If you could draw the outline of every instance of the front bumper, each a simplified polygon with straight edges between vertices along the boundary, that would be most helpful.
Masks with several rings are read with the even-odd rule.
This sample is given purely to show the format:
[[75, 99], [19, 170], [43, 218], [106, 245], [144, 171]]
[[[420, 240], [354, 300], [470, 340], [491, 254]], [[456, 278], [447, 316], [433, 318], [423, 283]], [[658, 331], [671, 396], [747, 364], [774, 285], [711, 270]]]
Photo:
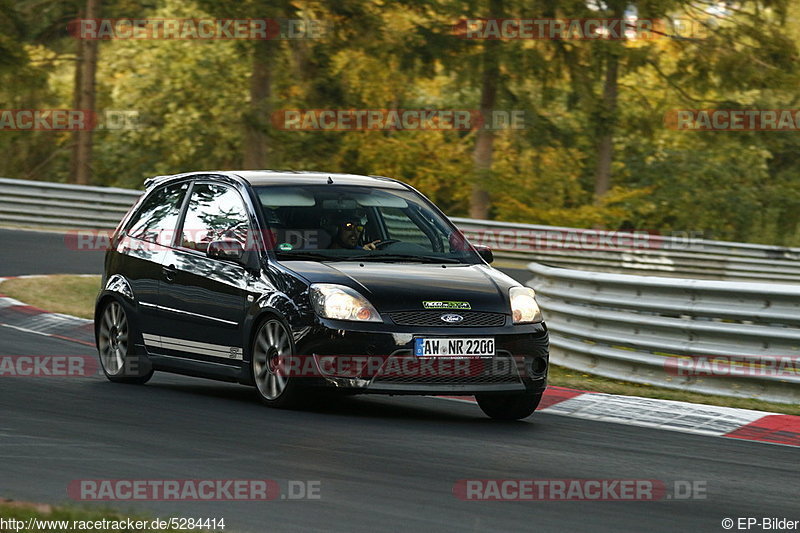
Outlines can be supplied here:
[[[353, 392], [379, 394], [445, 394], [466, 395], [500, 393], [539, 393], [545, 390], [549, 365], [549, 345], [547, 329], [544, 323], [486, 328], [462, 327], [435, 327], [413, 328], [373, 323], [364, 324], [323, 319], [317, 319], [312, 327], [303, 328], [303, 334], [296, 336], [296, 352], [312, 360], [318, 379], [314, 380], [314, 384], [345, 389]], [[485, 358], [416, 358], [413, 351], [414, 337], [494, 337], [496, 356]]]

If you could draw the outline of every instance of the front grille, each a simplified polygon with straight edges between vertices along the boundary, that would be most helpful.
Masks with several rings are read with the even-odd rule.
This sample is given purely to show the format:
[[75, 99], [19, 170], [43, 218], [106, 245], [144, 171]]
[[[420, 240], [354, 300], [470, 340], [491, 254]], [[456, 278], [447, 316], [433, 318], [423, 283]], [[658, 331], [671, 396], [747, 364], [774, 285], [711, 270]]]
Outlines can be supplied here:
[[[506, 322], [506, 315], [499, 313], [495, 313], [471, 311], [456, 311], [437, 310], [435, 311], [410, 311], [390, 313], [389, 316], [396, 325], [407, 326], [427, 326], [440, 327], [444, 326], [461, 327], [493, 327], [504, 326]], [[442, 315], [448, 314], [455, 314], [463, 317], [463, 321], [454, 323], [449, 323], [441, 320]]]

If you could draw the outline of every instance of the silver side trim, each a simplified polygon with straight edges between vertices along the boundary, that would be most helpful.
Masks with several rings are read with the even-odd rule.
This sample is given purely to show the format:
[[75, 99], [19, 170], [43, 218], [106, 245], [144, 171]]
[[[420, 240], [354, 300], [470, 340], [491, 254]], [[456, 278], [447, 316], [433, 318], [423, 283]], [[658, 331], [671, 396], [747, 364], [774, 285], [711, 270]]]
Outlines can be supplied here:
[[182, 339], [158, 336], [146, 333], [142, 335], [146, 346], [150, 348], [156, 348], [165, 349], [235, 360], [242, 360], [242, 348], [233, 346], [225, 346]]
[[238, 326], [238, 322], [230, 321], [226, 320], [195, 313], [162, 306], [157, 306], [161, 310], [166, 311], [178, 314], [186, 315], [204, 319], [222, 323], [234, 326]]
[[143, 306], [183, 315], [191, 316], [203, 319], [222, 323], [233, 326], [239, 326], [238, 322], [230, 321], [209, 316], [190, 312], [167, 307], [161, 306], [155, 304], [144, 302], [138, 302]]

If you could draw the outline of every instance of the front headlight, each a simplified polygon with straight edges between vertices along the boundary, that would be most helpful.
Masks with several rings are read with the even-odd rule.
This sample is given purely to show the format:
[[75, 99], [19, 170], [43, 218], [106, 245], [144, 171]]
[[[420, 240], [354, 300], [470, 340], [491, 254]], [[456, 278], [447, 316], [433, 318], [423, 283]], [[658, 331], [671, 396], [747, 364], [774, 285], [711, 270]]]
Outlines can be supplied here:
[[321, 283], [311, 284], [310, 291], [310, 297], [313, 308], [319, 316], [330, 319], [367, 322], [383, 322], [373, 306], [355, 290], [344, 285]]
[[529, 323], [538, 322], [542, 321], [541, 311], [535, 299], [535, 294], [534, 290], [527, 287], [512, 287], [510, 290], [510, 298], [512, 315], [514, 324]]

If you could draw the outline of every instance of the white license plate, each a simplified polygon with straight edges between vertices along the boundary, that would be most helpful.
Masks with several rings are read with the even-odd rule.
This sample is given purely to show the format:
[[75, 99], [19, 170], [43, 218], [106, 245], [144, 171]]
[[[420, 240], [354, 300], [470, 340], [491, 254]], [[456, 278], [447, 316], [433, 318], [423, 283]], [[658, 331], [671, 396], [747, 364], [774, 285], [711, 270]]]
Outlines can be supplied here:
[[437, 356], [454, 357], [470, 357], [495, 356], [495, 338], [415, 338], [414, 352], [417, 357], [433, 357]]

